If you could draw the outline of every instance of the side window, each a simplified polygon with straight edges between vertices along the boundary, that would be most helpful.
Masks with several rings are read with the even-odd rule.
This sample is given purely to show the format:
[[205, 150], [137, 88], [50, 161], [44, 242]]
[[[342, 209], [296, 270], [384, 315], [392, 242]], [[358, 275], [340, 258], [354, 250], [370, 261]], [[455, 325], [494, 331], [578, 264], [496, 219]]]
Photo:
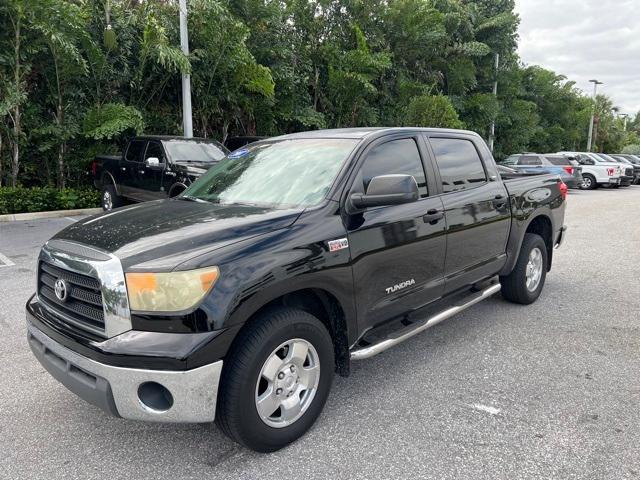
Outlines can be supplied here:
[[471, 141], [463, 139], [439, 138], [430, 138], [429, 140], [434, 151], [437, 165], [439, 170], [442, 181], [444, 193], [459, 191], [469, 188], [472, 188], [482, 183], [486, 182], [486, 174], [481, 160], [475, 147]]
[[140, 140], [132, 140], [129, 144], [126, 154], [126, 160], [134, 162], [141, 162], [142, 153], [143, 153], [146, 141]]
[[529, 155], [524, 155], [526, 156], [522, 156], [519, 162], [519, 165], [530, 165], [528, 166], [542, 165], [542, 163], [541, 159], [537, 156]]
[[518, 162], [519, 156], [515, 155], [511, 155], [513, 156], [510, 156], [502, 162], [500, 162], [504, 165], [516, 165]]
[[145, 154], [144, 159], [145, 160], [152, 157], [158, 158], [160, 163], [165, 163], [164, 153], [162, 145], [159, 142], [151, 141], [148, 144]]
[[393, 174], [399, 174], [412, 175], [415, 179], [418, 186], [420, 196], [424, 197], [428, 196], [425, 174], [418, 148], [414, 139], [400, 139], [390, 141], [377, 146], [368, 153], [361, 170], [364, 191], [365, 193], [372, 178], [377, 176]]

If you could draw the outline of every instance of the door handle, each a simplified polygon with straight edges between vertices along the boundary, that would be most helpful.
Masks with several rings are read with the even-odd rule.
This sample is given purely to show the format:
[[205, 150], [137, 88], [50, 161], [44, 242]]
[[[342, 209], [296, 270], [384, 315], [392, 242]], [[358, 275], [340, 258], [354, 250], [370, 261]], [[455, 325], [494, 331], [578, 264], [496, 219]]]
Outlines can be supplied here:
[[504, 196], [500, 194], [499, 194], [495, 196], [493, 202], [492, 200], [493, 205], [496, 209], [500, 209], [504, 207], [506, 203], [506, 200]]
[[444, 216], [444, 212], [436, 209], [429, 209], [426, 214], [422, 217], [424, 222], [429, 224], [434, 225], [440, 220], [445, 217]]
[[125, 167], [121, 167], [122, 172], [123, 171], [126, 171], [128, 169]]

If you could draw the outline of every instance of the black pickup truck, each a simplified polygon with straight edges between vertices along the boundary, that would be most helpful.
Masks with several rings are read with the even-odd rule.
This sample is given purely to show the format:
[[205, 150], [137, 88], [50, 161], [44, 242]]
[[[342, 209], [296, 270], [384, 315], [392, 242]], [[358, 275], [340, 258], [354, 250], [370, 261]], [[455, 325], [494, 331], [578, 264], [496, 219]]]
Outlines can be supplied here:
[[102, 192], [102, 208], [107, 211], [123, 205], [126, 200], [140, 202], [176, 196], [181, 193], [196, 179], [214, 164], [221, 160], [229, 152], [224, 146], [212, 139], [176, 137], [172, 136], [145, 136], [132, 138], [127, 144], [122, 155], [114, 156], [102, 155], [95, 158], [92, 164], [92, 171], [95, 186]]
[[175, 422], [216, 422], [229, 437], [262, 453], [279, 449], [303, 435], [319, 416], [329, 392], [334, 374], [349, 375], [351, 362], [374, 356], [455, 314], [501, 291], [506, 300], [523, 304], [534, 302], [541, 293], [556, 248], [563, 241], [566, 186], [551, 174], [502, 181], [488, 147], [476, 133], [454, 130], [406, 128], [362, 128], [299, 133], [261, 141], [227, 155], [178, 197], [125, 207], [79, 221], [54, 236], [41, 250], [37, 272], [37, 292], [26, 305], [28, 340], [35, 356], [54, 377], [79, 396], [113, 414], [130, 419]]

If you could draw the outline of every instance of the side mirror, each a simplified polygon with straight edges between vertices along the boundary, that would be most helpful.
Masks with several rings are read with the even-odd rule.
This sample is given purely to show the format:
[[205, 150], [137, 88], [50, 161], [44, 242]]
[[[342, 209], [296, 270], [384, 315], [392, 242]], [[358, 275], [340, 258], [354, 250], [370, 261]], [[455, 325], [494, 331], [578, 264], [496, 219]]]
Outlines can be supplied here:
[[357, 209], [364, 209], [370, 207], [397, 205], [413, 202], [418, 200], [419, 196], [418, 186], [414, 177], [410, 175], [385, 175], [373, 177], [370, 182], [366, 194], [356, 193], [352, 194], [350, 198], [350, 203]]
[[158, 170], [160, 170], [164, 168], [164, 163], [161, 163], [157, 157], [150, 157], [145, 160], [145, 166], [151, 169]]

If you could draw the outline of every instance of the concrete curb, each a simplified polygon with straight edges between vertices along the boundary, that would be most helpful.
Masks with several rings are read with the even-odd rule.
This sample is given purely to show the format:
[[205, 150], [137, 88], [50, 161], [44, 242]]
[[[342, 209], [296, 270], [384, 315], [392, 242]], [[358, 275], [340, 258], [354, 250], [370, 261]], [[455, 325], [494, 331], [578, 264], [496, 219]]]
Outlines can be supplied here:
[[62, 210], [57, 211], [35, 212], [12, 214], [8, 214], [0, 215], [0, 222], [4, 222], [21, 221], [41, 219], [66, 217], [80, 215], [91, 215], [103, 212], [103, 208], [86, 208], [84, 209]]

